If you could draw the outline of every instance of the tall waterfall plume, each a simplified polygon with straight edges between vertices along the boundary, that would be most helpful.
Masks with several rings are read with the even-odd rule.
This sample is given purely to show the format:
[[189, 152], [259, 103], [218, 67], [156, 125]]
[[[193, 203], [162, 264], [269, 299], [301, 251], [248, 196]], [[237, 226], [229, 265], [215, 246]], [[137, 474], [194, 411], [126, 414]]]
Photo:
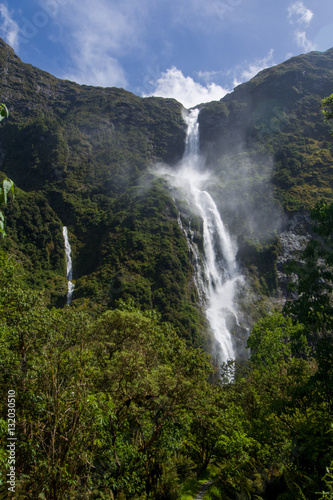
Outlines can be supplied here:
[[66, 226], [63, 226], [63, 233], [65, 249], [66, 259], [66, 274], [68, 282], [67, 301], [67, 305], [71, 304], [73, 294], [75, 286], [72, 282], [73, 276], [72, 262], [71, 255], [71, 248], [68, 237], [68, 231]]
[[212, 176], [205, 168], [204, 161], [199, 152], [199, 135], [198, 118], [199, 110], [195, 109], [183, 116], [188, 126], [187, 132], [185, 152], [177, 170], [165, 169], [161, 168], [160, 173], [167, 177], [172, 186], [177, 188], [177, 196], [188, 203], [192, 214], [198, 216], [202, 222], [203, 230], [203, 252], [200, 252], [194, 240], [190, 224], [185, 228], [179, 215], [179, 222], [183, 231], [186, 236], [195, 271], [195, 283], [206, 314], [207, 319], [215, 339], [217, 360], [221, 362], [237, 358], [237, 344], [231, 332], [240, 328], [236, 300], [238, 291], [244, 280], [237, 266], [236, 257], [237, 249], [221, 217], [215, 202], [205, 187], [212, 181]]

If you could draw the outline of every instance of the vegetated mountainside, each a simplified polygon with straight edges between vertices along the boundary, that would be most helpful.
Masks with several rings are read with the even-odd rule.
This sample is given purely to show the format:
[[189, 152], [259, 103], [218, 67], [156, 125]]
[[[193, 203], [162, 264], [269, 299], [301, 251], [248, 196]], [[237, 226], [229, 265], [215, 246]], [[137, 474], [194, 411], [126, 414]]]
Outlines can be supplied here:
[[[97, 312], [115, 304], [116, 299], [133, 297], [139, 307], [160, 309], [164, 319], [172, 322], [188, 340], [197, 344], [204, 328], [186, 242], [177, 222], [178, 210], [164, 182], [150, 174], [149, 165], [161, 161], [175, 165], [184, 152], [185, 127], [181, 104], [172, 99], [138, 97], [122, 89], [89, 87], [58, 79], [21, 61], [9, 46], [0, 42], [1, 101], [10, 109], [10, 117], [1, 128], [0, 147], [1, 171], [16, 183], [16, 201], [6, 208], [6, 238], [0, 245], [18, 254], [30, 272], [31, 285], [48, 289], [52, 303], [62, 305], [67, 290], [62, 225], [67, 225], [73, 252], [75, 289], [74, 306], [94, 308]], [[199, 116], [201, 147], [218, 180], [211, 189], [234, 235], [238, 235], [239, 258], [255, 277], [260, 293], [278, 295], [277, 260], [282, 245], [274, 232], [280, 229], [284, 211], [304, 210], [318, 199], [332, 197], [332, 150], [329, 127], [322, 119], [319, 100], [332, 92], [333, 51], [300, 56], [261, 73], [220, 101], [203, 105]]]
[[[205, 105], [200, 114], [201, 148], [207, 154], [208, 163], [215, 165], [216, 170], [222, 172], [224, 163], [232, 163], [235, 179], [246, 172], [250, 181], [254, 182], [253, 177], [273, 173], [272, 182], [276, 196], [286, 210], [294, 210], [306, 209], [322, 197], [331, 198], [333, 185], [333, 161], [332, 154], [333, 146], [330, 136], [330, 126], [325, 122], [320, 107], [322, 99], [333, 92], [333, 48], [323, 53], [315, 52], [295, 57], [277, 66], [262, 71], [250, 81], [235, 88], [234, 92], [225, 96], [222, 100]], [[247, 162], [251, 163], [252, 171], [243, 169]]]
[[179, 327], [183, 335], [192, 340], [198, 330], [201, 314], [196, 305], [197, 298], [192, 279], [192, 269], [188, 257], [187, 246], [177, 222], [177, 210], [164, 185], [148, 172], [148, 167], [154, 162], [174, 163], [181, 158], [184, 150], [185, 129], [181, 104], [172, 99], [152, 98], [143, 99], [121, 89], [81, 86], [68, 81], [62, 81], [36, 68], [22, 63], [9, 46], [1, 41], [0, 48], [1, 101], [10, 109], [10, 116], [1, 130], [1, 171], [16, 183], [16, 201], [6, 208], [6, 226], [7, 238], [1, 242], [2, 247], [16, 252], [24, 260], [34, 286], [48, 288], [53, 302], [62, 304], [67, 288], [62, 230], [62, 225], [67, 225], [73, 253], [76, 304], [101, 309], [114, 304], [115, 300], [132, 296], [142, 307], [156, 307]]
[[[199, 115], [201, 147], [206, 156], [208, 165], [215, 173], [213, 190], [221, 211], [238, 239], [239, 258], [258, 275], [262, 290], [274, 294], [278, 294], [278, 262], [284, 262], [298, 247], [297, 241], [309, 231], [308, 209], [322, 199], [330, 200], [333, 196], [333, 143], [330, 136], [331, 128], [324, 118], [321, 108], [321, 100], [333, 92], [333, 48], [323, 53], [315, 52], [295, 57], [279, 65], [262, 71], [248, 82], [240, 85], [218, 102], [212, 102], [203, 106]], [[273, 236], [282, 232], [282, 239]]]

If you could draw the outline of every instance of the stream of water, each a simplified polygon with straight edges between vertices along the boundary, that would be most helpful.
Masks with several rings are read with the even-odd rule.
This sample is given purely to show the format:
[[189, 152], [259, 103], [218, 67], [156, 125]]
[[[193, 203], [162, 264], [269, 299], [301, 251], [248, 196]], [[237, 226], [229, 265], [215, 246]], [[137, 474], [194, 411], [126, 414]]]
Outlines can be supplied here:
[[69, 242], [68, 235], [67, 227], [63, 225], [63, 233], [65, 249], [66, 259], [66, 274], [68, 282], [67, 301], [67, 305], [70, 305], [72, 300], [74, 290], [75, 286], [72, 282], [73, 276], [72, 262], [71, 255], [71, 247]]

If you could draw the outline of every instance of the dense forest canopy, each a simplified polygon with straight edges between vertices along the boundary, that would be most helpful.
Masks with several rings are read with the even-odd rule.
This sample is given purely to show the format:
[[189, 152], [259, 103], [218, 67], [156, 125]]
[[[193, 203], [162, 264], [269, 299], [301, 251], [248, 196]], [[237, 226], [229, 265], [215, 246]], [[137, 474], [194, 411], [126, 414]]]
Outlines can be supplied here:
[[2, 493], [7, 490], [6, 476], [8, 461], [6, 448], [8, 391], [15, 391], [17, 436], [15, 470], [17, 480], [14, 498], [134, 498], [179, 498], [202, 477], [212, 477], [215, 481], [207, 498], [300, 499], [331, 498], [333, 442], [332, 438], [333, 362], [331, 287], [332, 277], [329, 271], [333, 257], [331, 220], [333, 207], [324, 204], [316, 208], [318, 231], [323, 236], [323, 243], [311, 241], [304, 253], [304, 264], [297, 269], [300, 300], [287, 303], [284, 314], [275, 311], [264, 317], [253, 328], [247, 344], [252, 354], [249, 362], [234, 369], [226, 364], [219, 373], [201, 349], [187, 346], [170, 323], [164, 323], [156, 311], [141, 311], [131, 302], [119, 302], [117, 308], [108, 310], [98, 318], [79, 308], [49, 308], [45, 294], [29, 289], [24, 278], [25, 272], [12, 256], [1, 253], [1, 350], [2, 452], [0, 456], [2, 471]]

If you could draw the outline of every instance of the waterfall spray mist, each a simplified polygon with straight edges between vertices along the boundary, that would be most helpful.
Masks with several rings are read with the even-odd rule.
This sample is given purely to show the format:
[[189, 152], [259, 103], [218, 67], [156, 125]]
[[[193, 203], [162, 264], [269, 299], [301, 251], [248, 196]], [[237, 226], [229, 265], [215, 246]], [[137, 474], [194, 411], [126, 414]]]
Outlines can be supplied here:
[[186, 236], [195, 269], [195, 283], [198, 289], [198, 293], [205, 309], [206, 316], [212, 332], [216, 341], [215, 353], [219, 362], [223, 362], [238, 357], [232, 333], [233, 329], [239, 325], [236, 302], [237, 291], [243, 282], [243, 278], [238, 269], [236, 258], [237, 249], [229, 233], [222, 220], [213, 198], [205, 188], [211, 179], [211, 174], [205, 170], [204, 161], [199, 152], [199, 135], [198, 118], [199, 110], [195, 109], [184, 115], [184, 119], [188, 126], [184, 156], [176, 171], [169, 168], [159, 168], [159, 174], [165, 176], [173, 187], [177, 188], [177, 196], [188, 203], [192, 213], [201, 218], [203, 226], [203, 251], [201, 255], [193, 239], [190, 227], [187, 231], [183, 226], [179, 216], [179, 222], [183, 231]]

